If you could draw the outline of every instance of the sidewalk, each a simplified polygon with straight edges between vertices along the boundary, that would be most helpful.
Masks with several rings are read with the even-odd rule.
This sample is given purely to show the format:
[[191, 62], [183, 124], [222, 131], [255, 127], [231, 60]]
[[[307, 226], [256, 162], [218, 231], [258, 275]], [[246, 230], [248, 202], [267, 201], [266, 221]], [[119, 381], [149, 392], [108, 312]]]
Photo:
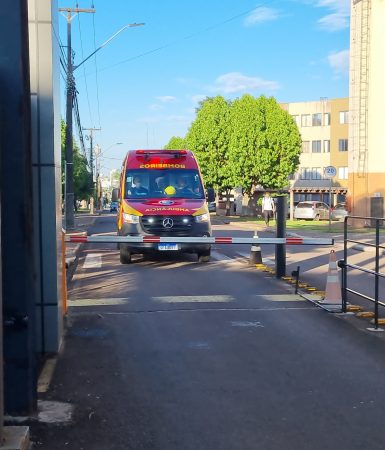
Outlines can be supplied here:
[[[66, 234], [87, 234], [88, 230], [93, 224], [96, 218], [100, 216], [100, 214], [75, 214], [75, 228]], [[76, 259], [79, 252], [82, 244], [76, 243], [67, 242], [65, 247], [66, 249], [66, 259], [67, 277], [67, 281], [72, 278], [73, 273], [76, 268]]]
[[[210, 217], [213, 225], [227, 225], [241, 229], [246, 230], [271, 233], [275, 234], [276, 230], [276, 222], [272, 220], [269, 227], [267, 228], [264, 223], [256, 218], [253, 220], [248, 217], [243, 218], [238, 216], [214, 216], [216, 215]], [[329, 233], [328, 229], [328, 224], [318, 230], [314, 229], [307, 229], [299, 226], [298, 229], [291, 227], [286, 229], [287, 236], [296, 237], [318, 237], [333, 238], [336, 243], [343, 245], [344, 238], [343, 223], [339, 222], [332, 222], [332, 229]], [[363, 229], [362, 232], [348, 230], [348, 239], [360, 241], [364, 243], [375, 243], [375, 234], [374, 230]], [[353, 248], [358, 251], [366, 251], [370, 252], [375, 250], [367, 247], [357, 244]], [[385, 243], [385, 234], [381, 234], [381, 242]], [[339, 224], [341, 229], [335, 229]]]

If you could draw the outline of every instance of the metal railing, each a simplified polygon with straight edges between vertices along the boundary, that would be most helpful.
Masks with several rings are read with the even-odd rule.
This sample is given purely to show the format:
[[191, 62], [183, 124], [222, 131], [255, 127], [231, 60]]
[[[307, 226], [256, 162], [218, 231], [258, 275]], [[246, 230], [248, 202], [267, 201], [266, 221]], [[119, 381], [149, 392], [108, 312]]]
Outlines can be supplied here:
[[[357, 216], [346, 216], [344, 222], [344, 255], [343, 260], [339, 261], [338, 265], [342, 270], [342, 311], [347, 312], [347, 297], [348, 293], [356, 295], [359, 297], [374, 303], [374, 323], [375, 329], [378, 329], [378, 322], [379, 306], [385, 307], [385, 302], [379, 300], [379, 282], [381, 278], [385, 278], [385, 273], [380, 272], [380, 249], [385, 250], [385, 245], [380, 245], [380, 228], [385, 222], [385, 218], [381, 218]], [[374, 270], [354, 264], [348, 263], [348, 244], [351, 243], [363, 246], [375, 248], [375, 266]], [[360, 241], [348, 238], [348, 223], [349, 219], [370, 221], [371, 224], [376, 224], [371, 228], [375, 228], [375, 243]], [[353, 269], [374, 276], [374, 297], [364, 294], [348, 287], [348, 269]]]

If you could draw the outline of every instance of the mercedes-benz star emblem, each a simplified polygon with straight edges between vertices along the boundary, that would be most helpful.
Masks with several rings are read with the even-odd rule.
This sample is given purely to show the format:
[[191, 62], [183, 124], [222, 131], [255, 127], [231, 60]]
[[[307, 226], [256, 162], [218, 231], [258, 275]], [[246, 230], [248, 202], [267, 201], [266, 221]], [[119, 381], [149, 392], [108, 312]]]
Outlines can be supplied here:
[[166, 228], [172, 228], [174, 223], [172, 219], [170, 218], [165, 218], [162, 223], [163, 223], [163, 227]]

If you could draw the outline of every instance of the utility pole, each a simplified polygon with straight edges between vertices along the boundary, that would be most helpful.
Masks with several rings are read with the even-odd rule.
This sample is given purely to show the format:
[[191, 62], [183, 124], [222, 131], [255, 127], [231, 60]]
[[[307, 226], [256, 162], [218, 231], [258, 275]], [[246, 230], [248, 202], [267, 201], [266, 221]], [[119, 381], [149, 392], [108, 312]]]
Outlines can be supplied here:
[[67, 28], [67, 71], [66, 116], [66, 138], [65, 142], [66, 166], [66, 177], [65, 181], [66, 185], [65, 206], [65, 226], [67, 230], [74, 229], [74, 191], [73, 168], [73, 138], [72, 115], [75, 86], [75, 82], [73, 74], [74, 69], [73, 60], [71, 38], [71, 23], [73, 18], [80, 13], [95, 13], [95, 9], [67, 8], [59, 8], [59, 11], [63, 13], [66, 12]]
[[94, 177], [94, 160], [93, 155], [94, 157], [93, 148], [93, 132], [96, 131], [101, 131], [101, 128], [83, 128], [84, 131], [88, 131], [90, 132], [89, 137], [90, 142], [89, 161], [91, 172], [93, 189], [92, 190], [92, 195], [90, 199], [90, 213], [94, 215], [94, 205], [95, 189], [95, 185], [96, 177]]
[[100, 159], [99, 159], [101, 152], [99, 145], [95, 145], [95, 164], [96, 184], [96, 197], [97, 207], [100, 211], [102, 209], [101, 204], [101, 196], [100, 175]]
[[59, 11], [66, 17], [67, 23], [67, 93], [66, 116], [66, 163], [67, 167], [65, 209], [65, 225], [67, 230], [74, 228], [74, 194], [73, 171], [73, 145], [72, 114], [75, 86], [75, 82], [73, 72], [104, 47], [127, 28], [143, 26], [145, 23], [134, 23], [125, 25], [121, 28], [95, 50], [86, 58], [77, 65], [73, 64], [72, 56], [71, 35], [71, 20], [79, 13], [95, 13], [96, 9], [68, 8], [59, 8]]

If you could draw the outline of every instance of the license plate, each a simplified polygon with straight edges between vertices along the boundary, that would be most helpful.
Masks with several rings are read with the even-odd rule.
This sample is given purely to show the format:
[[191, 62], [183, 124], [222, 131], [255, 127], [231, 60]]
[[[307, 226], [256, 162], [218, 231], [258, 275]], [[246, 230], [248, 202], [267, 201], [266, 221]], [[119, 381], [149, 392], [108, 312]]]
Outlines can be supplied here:
[[163, 244], [158, 244], [158, 250], [163, 251], [175, 251], [179, 250], [178, 245], [178, 244], [165, 243]]

